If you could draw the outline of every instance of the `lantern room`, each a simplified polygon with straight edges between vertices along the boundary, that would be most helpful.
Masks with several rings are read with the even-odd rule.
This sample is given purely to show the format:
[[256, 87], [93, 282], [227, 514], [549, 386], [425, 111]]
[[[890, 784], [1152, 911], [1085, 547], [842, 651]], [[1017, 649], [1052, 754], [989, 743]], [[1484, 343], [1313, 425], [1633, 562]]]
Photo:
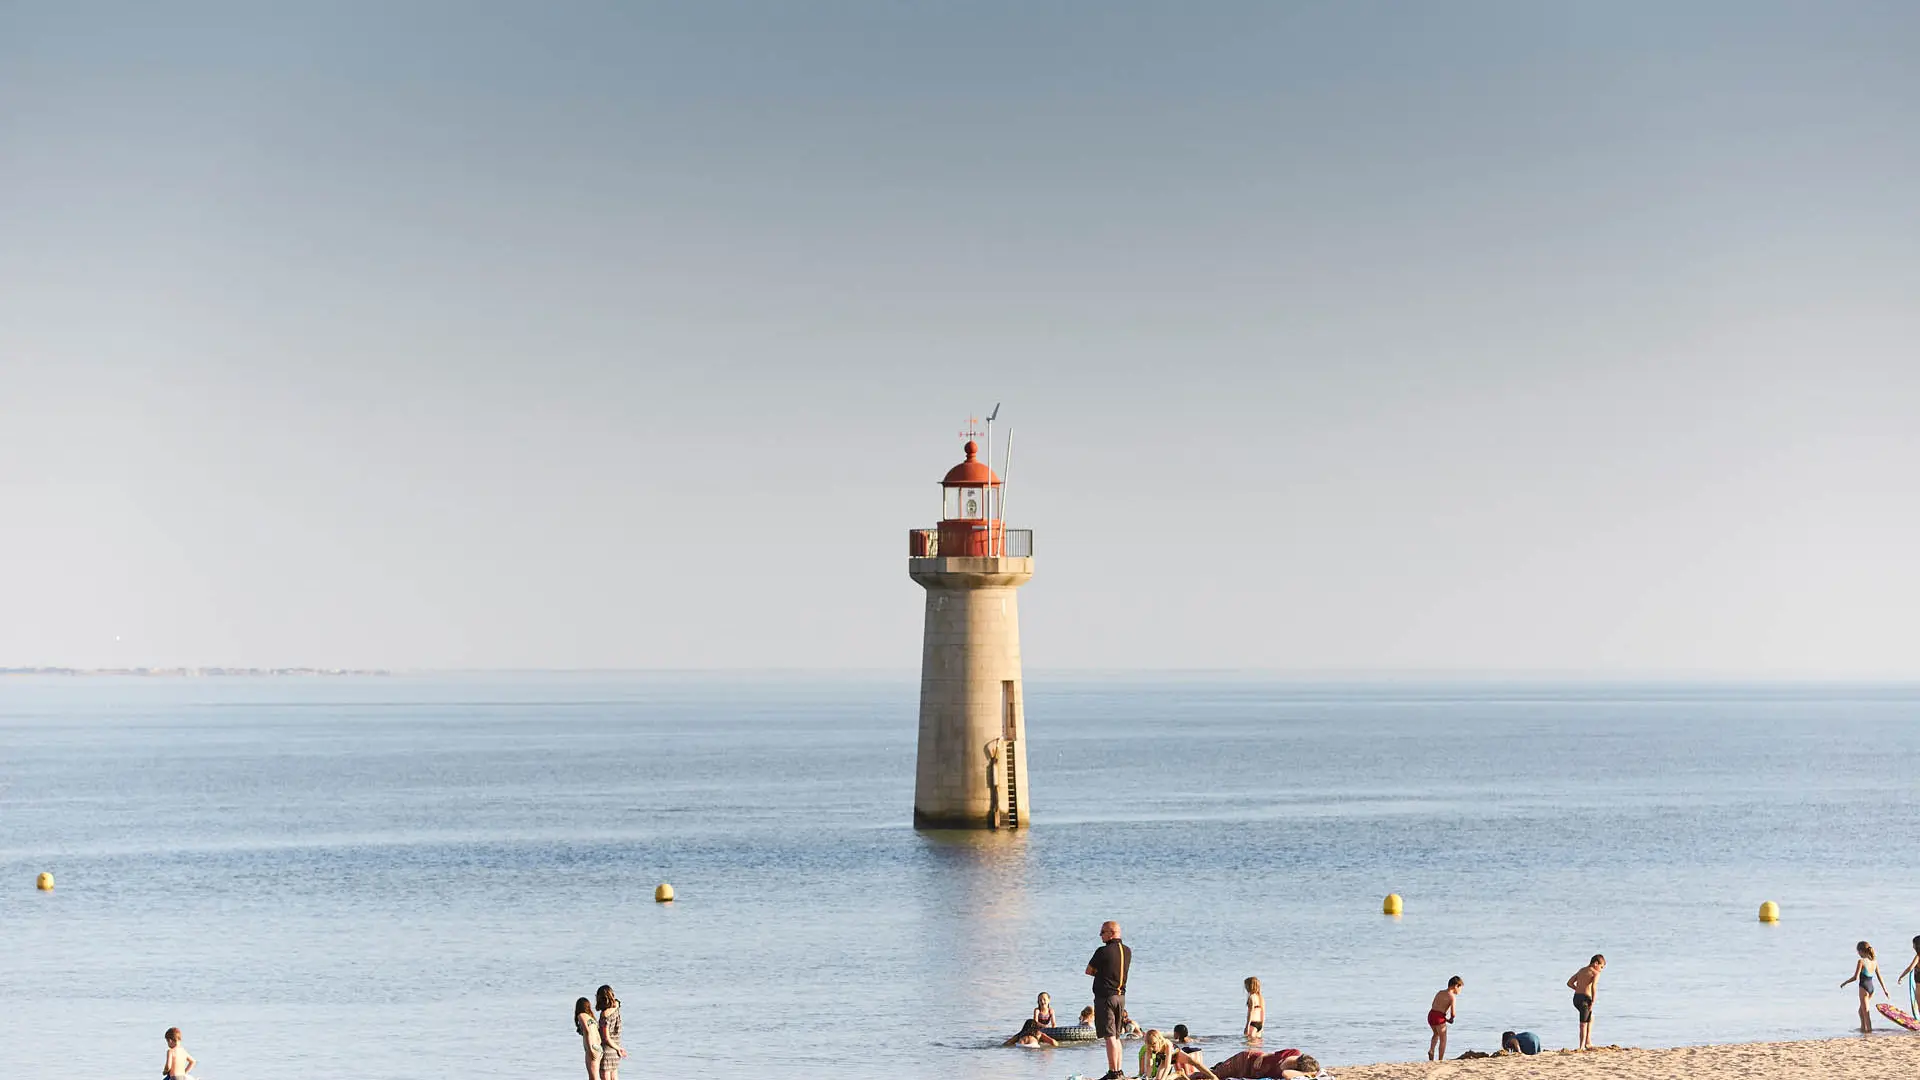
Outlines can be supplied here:
[[1019, 552], [1008, 550], [1009, 535], [1003, 515], [1004, 488], [1002, 479], [979, 457], [980, 447], [970, 439], [964, 446], [965, 460], [948, 471], [940, 483], [942, 495], [941, 519], [936, 528], [912, 531], [911, 557], [989, 557], [1030, 554], [1030, 531], [1018, 530]]
[[999, 518], [998, 506], [1001, 482], [988, 465], [978, 459], [978, 444], [969, 440], [964, 447], [966, 459], [947, 473], [941, 483], [943, 491], [943, 521], [982, 521]]

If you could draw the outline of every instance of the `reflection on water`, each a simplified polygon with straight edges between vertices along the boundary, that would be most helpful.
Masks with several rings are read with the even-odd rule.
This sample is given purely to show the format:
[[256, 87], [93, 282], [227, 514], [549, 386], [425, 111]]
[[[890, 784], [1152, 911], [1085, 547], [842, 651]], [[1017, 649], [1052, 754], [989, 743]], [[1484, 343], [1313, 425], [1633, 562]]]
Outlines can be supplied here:
[[960, 1031], [969, 1019], [1004, 1014], [1027, 993], [1022, 977], [1021, 944], [1028, 935], [1029, 829], [992, 831], [928, 830], [917, 833], [925, 855], [922, 886], [919, 890], [927, 932], [920, 943], [928, 1000], [945, 1002], [950, 1012], [948, 1030]]

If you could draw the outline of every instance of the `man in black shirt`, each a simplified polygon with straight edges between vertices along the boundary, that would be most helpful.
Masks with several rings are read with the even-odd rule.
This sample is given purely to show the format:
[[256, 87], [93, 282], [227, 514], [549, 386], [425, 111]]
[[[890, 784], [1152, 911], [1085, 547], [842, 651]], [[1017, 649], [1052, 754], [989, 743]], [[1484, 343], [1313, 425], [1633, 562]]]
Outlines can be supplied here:
[[1118, 922], [1108, 921], [1101, 926], [1099, 935], [1104, 944], [1093, 954], [1085, 973], [1093, 977], [1094, 1017], [1097, 1035], [1105, 1041], [1110, 1070], [1099, 1080], [1119, 1080], [1126, 1075], [1121, 1067], [1121, 1039], [1124, 1029], [1125, 990], [1131, 966], [1132, 950], [1122, 942]]

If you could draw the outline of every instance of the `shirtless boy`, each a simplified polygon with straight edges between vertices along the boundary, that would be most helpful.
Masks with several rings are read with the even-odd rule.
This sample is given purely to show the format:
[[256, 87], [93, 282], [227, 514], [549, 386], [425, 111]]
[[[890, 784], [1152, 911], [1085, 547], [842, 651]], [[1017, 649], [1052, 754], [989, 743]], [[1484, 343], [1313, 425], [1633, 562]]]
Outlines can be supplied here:
[[1436, 994], [1427, 1016], [1427, 1022], [1432, 1032], [1429, 1048], [1429, 1060], [1444, 1060], [1446, 1056], [1447, 1038], [1447, 1027], [1455, 1021], [1457, 997], [1463, 987], [1463, 979], [1457, 975], [1449, 979], [1446, 989]]
[[1587, 965], [1579, 970], [1567, 981], [1567, 985], [1573, 992], [1573, 1004], [1579, 1019], [1578, 1050], [1591, 1050], [1591, 1025], [1597, 993], [1597, 979], [1606, 966], [1605, 956], [1596, 953]]
[[179, 1028], [170, 1028], [163, 1034], [168, 1047], [163, 1068], [163, 1080], [190, 1080], [190, 1070], [198, 1063], [191, 1054], [186, 1052], [182, 1044], [182, 1034]]

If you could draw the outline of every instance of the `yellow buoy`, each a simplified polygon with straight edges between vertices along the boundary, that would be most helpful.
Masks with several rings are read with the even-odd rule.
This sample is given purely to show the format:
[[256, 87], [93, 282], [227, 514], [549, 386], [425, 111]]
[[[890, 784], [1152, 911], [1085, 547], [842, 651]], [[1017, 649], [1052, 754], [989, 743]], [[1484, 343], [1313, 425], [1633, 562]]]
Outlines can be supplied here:
[[670, 884], [663, 883], [656, 887], [654, 894], [654, 898], [656, 902], [664, 903], [673, 901], [675, 896], [674, 889]]
[[1402, 915], [1403, 907], [1402, 897], [1396, 893], [1386, 895], [1382, 907], [1383, 915]]
[[1760, 922], [1771, 923], [1779, 922], [1780, 910], [1778, 904], [1772, 901], [1766, 901], [1760, 907], [1758, 917]]
[[42, 872], [37, 876], [36, 883], [36, 888], [40, 891], [51, 891], [55, 888], [55, 883], [53, 875], [47, 872]]

